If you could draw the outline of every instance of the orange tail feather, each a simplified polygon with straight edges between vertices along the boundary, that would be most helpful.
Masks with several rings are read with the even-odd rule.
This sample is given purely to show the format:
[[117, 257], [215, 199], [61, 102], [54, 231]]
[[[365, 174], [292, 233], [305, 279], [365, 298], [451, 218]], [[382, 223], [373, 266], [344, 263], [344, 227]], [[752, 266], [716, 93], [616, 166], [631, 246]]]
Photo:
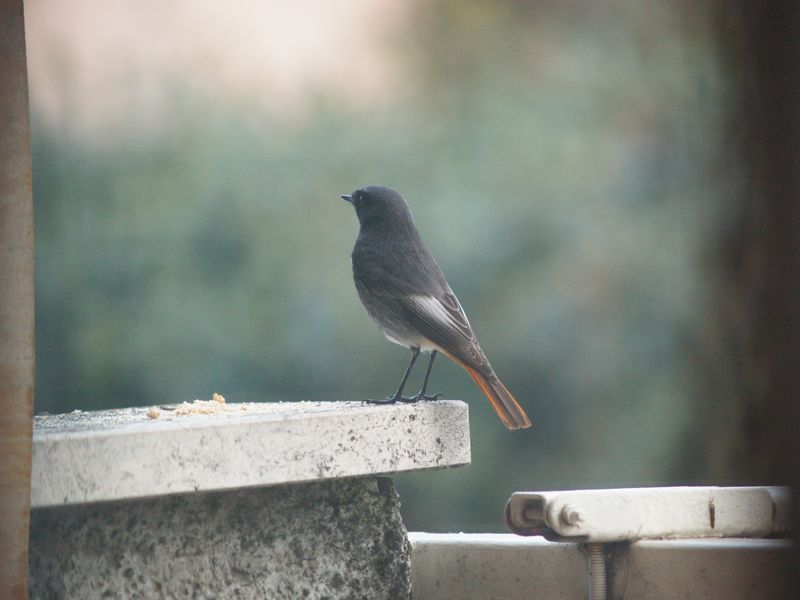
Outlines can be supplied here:
[[525, 412], [513, 396], [497, 377], [493, 375], [489, 378], [462, 363], [462, 365], [484, 394], [491, 404], [498, 416], [508, 429], [514, 430], [527, 428], [531, 426], [530, 420]]

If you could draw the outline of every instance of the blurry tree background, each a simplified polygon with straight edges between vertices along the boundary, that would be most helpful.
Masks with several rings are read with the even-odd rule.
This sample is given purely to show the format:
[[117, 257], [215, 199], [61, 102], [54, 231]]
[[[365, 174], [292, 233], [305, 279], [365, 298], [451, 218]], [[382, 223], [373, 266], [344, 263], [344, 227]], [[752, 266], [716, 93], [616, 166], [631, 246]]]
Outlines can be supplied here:
[[[27, 5], [37, 254], [37, 410], [53, 412], [171, 403], [222, 393], [230, 401], [351, 400], [382, 396], [395, 388], [407, 360], [407, 351], [386, 342], [365, 315], [352, 284], [348, 257], [358, 229], [355, 215], [338, 196], [366, 184], [386, 184], [405, 194], [422, 233], [459, 296], [493, 365], [535, 422], [527, 432], [507, 432], [464, 372], [443, 360], [436, 364], [430, 389], [470, 403], [473, 462], [469, 468], [397, 477], [409, 530], [499, 531], [504, 501], [513, 490], [743, 481], [741, 424], [725, 330], [734, 325], [718, 318], [724, 259], [719, 241], [732, 225], [744, 175], [727, 151], [731, 94], [711, 16], [703, 4], [684, 1], [502, 2], [467, 1], [299, 3], [292, 10], [278, 3], [142, 2], [131, 5], [48, 0]], [[701, 442], [709, 432], [722, 442], [710, 449]]]

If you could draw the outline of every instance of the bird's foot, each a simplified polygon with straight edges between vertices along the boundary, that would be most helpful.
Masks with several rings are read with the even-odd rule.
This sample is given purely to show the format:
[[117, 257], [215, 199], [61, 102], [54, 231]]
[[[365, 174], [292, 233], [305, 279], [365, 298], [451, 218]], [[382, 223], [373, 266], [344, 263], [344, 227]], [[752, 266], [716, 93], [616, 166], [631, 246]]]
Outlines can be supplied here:
[[383, 405], [394, 404], [398, 402], [407, 402], [416, 401], [407, 397], [394, 395], [390, 395], [383, 399], [367, 399], [363, 402], [370, 404]]
[[422, 400], [429, 401], [434, 401], [439, 399], [445, 397], [445, 395], [440, 393], [430, 396], [421, 393], [409, 398], [402, 398], [398, 400], [406, 403], [415, 403]]

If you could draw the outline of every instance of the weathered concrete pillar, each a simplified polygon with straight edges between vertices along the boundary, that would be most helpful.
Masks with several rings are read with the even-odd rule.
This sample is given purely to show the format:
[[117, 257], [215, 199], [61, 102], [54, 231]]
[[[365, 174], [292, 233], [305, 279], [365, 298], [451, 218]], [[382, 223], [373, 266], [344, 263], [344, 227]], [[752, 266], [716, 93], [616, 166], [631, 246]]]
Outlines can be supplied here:
[[297, 485], [197, 494], [185, 494], [148, 499], [34, 510], [31, 525], [31, 598], [263, 598], [410, 598], [410, 548], [399, 512], [399, 501], [390, 479], [371, 477]]
[[470, 462], [467, 406], [457, 401], [386, 407], [365, 406], [360, 403], [317, 403], [199, 406], [213, 414], [177, 414], [190, 411], [162, 411], [157, 419], [148, 419], [145, 408], [37, 417], [34, 427], [33, 474], [29, 589], [31, 598], [360, 598], [401, 600], [410, 597], [410, 544], [399, 513], [399, 501], [391, 480], [379, 474], [456, 466]]

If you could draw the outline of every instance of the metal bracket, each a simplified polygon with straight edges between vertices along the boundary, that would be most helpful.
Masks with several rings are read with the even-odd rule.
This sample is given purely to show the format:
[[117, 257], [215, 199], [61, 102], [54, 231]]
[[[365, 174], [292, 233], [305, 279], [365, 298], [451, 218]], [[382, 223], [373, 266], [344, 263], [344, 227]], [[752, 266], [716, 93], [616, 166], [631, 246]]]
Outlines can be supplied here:
[[764, 537], [788, 531], [791, 516], [789, 488], [771, 487], [662, 487], [619, 489], [536, 492], [515, 492], [508, 501], [505, 514], [508, 527], [515, 533], [522, 535], [540, 535], [550, 540], [584, 543], [628, 541], [651, 538], [754, 537]]

